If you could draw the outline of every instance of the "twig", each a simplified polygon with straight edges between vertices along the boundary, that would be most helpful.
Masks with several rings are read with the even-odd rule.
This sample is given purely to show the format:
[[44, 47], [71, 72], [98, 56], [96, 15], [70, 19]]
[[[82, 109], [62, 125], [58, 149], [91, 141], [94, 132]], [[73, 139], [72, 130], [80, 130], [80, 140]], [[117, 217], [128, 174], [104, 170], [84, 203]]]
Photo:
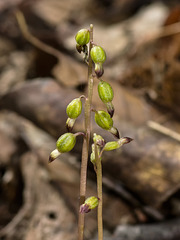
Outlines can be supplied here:
[[25, 39], [31, 43], [31, 44], [35, 46], [39, 49], [45, 52], [58, 58], [62, 56], [62, 54], [56, 49], [46, 44], [35, 37], [31, 34], [27, 26], [27, 24], [23, 14], [21, 11], [17, 10], [15, 13], [16, 18], [21, 31]]
[[174, 23], [170, 25], [165, 26], [161, 29], [155, 34], [150, 37], [149, 40], [154, 40], [158, 38], [166, 37], [171, 35], [178, 34], [180, 33], [180, 22], [176, 22], [178, 23]]
[[167, 136], [172, 138], [177, 141], [180, 142], [180, 134], [166, 127], [165, 127], [158, 123], [153, 121], [148, 121], [147, 124], [147, 126], [154, 130], [155, 130]]
[[145, 45], [150, 43], [158, 39], [174, 35], [179, 34], [180, 34], [180, 22], [179, 22], [166, 26], [162, 27], [162, 28], [155, 31], [156, 32], [152, 32], [148, 35], [144, 37], [146, 38], [139, 39], [141, 40], [137, 43], [137, 48], [138, 48]]
[[163, 220], [164, 218], [164, 216], [159, 212], [155, 209], [149, 206], [143, 206], [141, 202], [133, 196], [133, 195], [120, 185], [115, 183], [109, 179], [105, 177], [104, 176], [102, 180], [103, 184], [103, 185], [112, 190], [116, 193], [129, 204], [134, 208], [139, 208], [145, 214], [149, 217], [157, 221]]

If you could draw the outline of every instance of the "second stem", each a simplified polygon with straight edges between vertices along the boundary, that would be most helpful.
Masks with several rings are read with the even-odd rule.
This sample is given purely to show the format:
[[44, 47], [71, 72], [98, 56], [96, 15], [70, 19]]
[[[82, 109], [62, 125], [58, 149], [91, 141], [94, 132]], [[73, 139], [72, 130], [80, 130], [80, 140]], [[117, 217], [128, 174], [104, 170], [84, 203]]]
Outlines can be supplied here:
[[98, 207], [97, 217], [98, 225], [98, 240], [103, 240], [103, 227], [102, 210], [103, 201], [102, 190], [102, 168], [101, 157], [102, 156], [98, 155], [98, 149], [96, 143], [95, 144], [95, 151], [96, 167], [97, 183], [97, 195], [99, 200]]

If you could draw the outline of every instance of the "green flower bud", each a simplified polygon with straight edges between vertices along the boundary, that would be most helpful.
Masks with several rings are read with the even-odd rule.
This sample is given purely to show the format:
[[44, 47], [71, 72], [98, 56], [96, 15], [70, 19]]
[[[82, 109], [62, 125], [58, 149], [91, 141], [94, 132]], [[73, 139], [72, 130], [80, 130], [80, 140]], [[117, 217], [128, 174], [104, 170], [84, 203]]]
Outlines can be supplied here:
[[94, 46], [91, 50], [90, 54], [92, 59], [95, 64], [98, 63], [104, 63], [106, 59], [106, 54], [103, 48], [99, 46]]
[[71, 151], [75, 145], [76, 141], [76, 137], [80, 135], [83, 135], [84, 137], [84, 133], [83, 132], [79, 132], [74, 134], [70, 133], [66, 133], [64, 134], [57, 140], [56, 145], [57, 148], [51, 152], [50, 156], [49, 157], [49, 163], [53, 161], [58, 157], [59, 157], [61, 153], [63, 153]]
[[113, 90], [110, 84], [102, 80], [101, 80], [98, 85], [98, 92], [99, 96], [103, 103], [107, 103], [112, 101], [114, 96], [113, 91]]
[[57, 141], [56, 144], [57, 150], [61, 153], [68, 152], [72, 150], [75, 145], [76, 141], [76, 135], [71, 133], [67, 133], [63, 134]]
[[107, 142], [104, 147], [103, 150], [105, 151], [109, 151], [117, 149], [120, 147], [120, 143], [119, 145], [118, 141], [113, 141], [111, 142]]
[[105, 142], [103, 138], [101, 137], [103, 136], [98, 135], [95, 133], [94, 132], [93, 139], [94, 143], [96, 143], [99, 147], [103, 147], [105, 144]]
[[107, 108], [107, 110], [111, 117], [113, 116], [114, 112], [114, 107], [112, 103], [113, 97], [114, 97], [113, 90], [110, 84], [102, 80], [101, 80], [98, 85], [98, 90], [99, 96], [103, 103], [105, 103], [105, 104]]
[[117, 129], [118, 128], [113, 127], [113, 121], [111, 117], [107, 112], [103, 111], [95, 111], [95, 121], [101, 128], [106, 130], [113, 134], [115, 137], [119, 139], [119, 133]]
[[97, 207], [98, 206], [98, 202], [99, 202], [98, 198], [94, 196], [90, 197], [85, 200], [85, 204], [88, 204], [91, 210], [92, 209], [93, 209]]
[[89, 42], [90, 38], [90, 34], [88, 29], [82, 29], [79, 31], [78, 32], [75, 37], [75, 39], [78, 45], [79, 44], [81, 46], [85, 45]]
[[69, 118], [74, 119], [75, 119], [81, 114], [82, 110], [82, 103], [80, 98], [75, 98], [75, 99], [71, 101], [68, 105], [66, 109], [66, 112]]
[[109, 151], [114, 150], [119, 148], [123, 145], [128, 143], [132, 141], [134, 139], [132, 139], [128, 137], [125, 137], [121, 138], [117, 141], [113, 141], [106, 143], [103, 149], [103, 151]]
[[102, 129], [109, 130], [113, 127], [113, 121], [109, 114], [107, 112], [103, 111], [96, 111], [95, 114], [95, 121]]
[[87, 213], [98, 206], [98, 203], [99, 201], [97, 197], [92, 196], [92, 197], [87, 198], [85, 202], [80, 207], [80, 213]]

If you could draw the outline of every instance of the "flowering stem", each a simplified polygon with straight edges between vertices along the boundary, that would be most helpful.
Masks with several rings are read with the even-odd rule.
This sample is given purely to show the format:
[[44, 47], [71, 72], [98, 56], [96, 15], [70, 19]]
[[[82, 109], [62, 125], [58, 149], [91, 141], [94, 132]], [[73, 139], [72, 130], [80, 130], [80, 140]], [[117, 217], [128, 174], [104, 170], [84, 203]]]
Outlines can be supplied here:
[[98, 157], [98, 151], [96, 143], [95, 144], [95, 153], [96, 165], [97, 169], [96, 167], [97, 183], [97, 193], [99, 201], [98, 208], [97, 218], [98, 224], [98, 240], [103, 240], [103, 228], [102, 211], [102, 205], [103, 201], [102, 196], [102, 166], [100, 154]]
[[[92, 103], [93, 87], [92, 65], [92, 60], [90, 55], [90, 51], [92, 47], [93, 37], [93, 26], [91, 23], [90, 28], [90, 36], [89, 51], [89, 55], [88, 74], [88, 96], [85, 102], [85, 135], [83, 143], [82, 152], [81, 168], [80, 179], [80, 198], [79, 203], [80, 205], [84, 203], [85, 199], [86, 192], [87, 172], [88, 155], [89, 149], [89, 144], [91, 129], [90, 121], [91, 119], [91, 107]], [[84, 232], [84, 213], [79, 213], [78, 226], [78, 240], [83, 240]]]

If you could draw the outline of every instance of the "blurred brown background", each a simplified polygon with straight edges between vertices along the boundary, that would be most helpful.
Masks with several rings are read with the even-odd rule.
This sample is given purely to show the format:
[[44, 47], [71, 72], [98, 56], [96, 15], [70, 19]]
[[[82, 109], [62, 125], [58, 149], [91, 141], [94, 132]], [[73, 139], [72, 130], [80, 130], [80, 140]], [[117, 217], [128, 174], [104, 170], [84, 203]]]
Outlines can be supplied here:
[[[114, 90], [114, 98], [113, 103], [115, 107], [114, 124], [120, 131], [122, 136], [129, 136], [135, 140], [131, 143], [119, 150], [106, 153], [103, 158], [103, 176], [104, 204], [103, 212], [105, 239], [122, 240], [180, 240], [180, 234], [180, 129], [180, 1], [118, 0], [0, 0], [0, 197], [0, 239], [29, 240], [63, 239], [70, 240], [77, 239], [77, 226], [80, 164], [82, 139], [78, 138], [77, 144], [72, 152], [64, 154], [52, 164], [48, 164], [49, 153], [55, 148], [56, 139], [65, 132], [66, 106], [74, 98], [87, 93], [87, 65], [83, 63], [82, 56], [76, 52], [74, 38], [78, 30], [94, 25], [94, 42], [102, 46], [107, 54], [107, 60], [104, 65], [105, 72], [102, 78], [111, 84]], [[86, 215], [85, 239], [97, 239], [96, 210]], [[96, 195], [96, 178], [92, 165], [89, 163], [87, 196]], [[98, 96], [97, 91], [98, 80], [95, 78], [93, 101], [94, 108], [105, 109]], [[114, 138], [97, 127], [92, 119], [92, 131], [100, 134], [108, 141]], [[83, 131], [83, 115], [77, 120], [73, 132]]]

